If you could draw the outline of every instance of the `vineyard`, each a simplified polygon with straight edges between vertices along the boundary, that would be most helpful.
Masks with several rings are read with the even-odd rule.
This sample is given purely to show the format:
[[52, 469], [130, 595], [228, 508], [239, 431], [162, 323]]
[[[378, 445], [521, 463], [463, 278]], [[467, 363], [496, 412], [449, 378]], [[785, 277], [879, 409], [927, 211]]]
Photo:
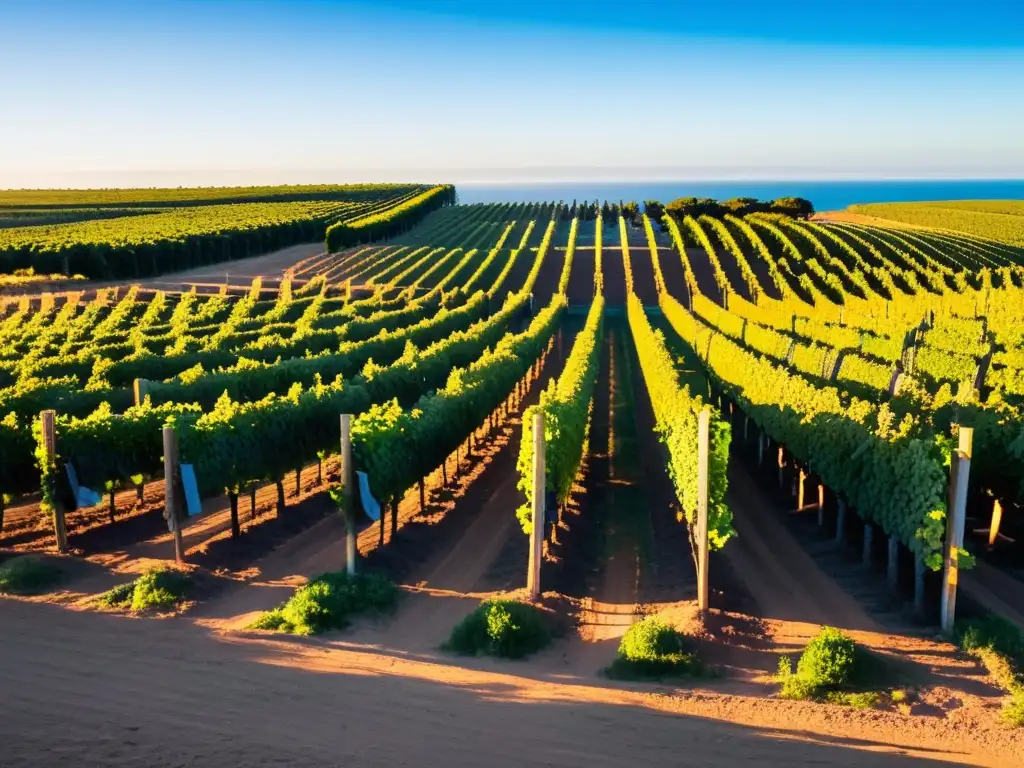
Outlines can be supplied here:
[[[644, 605], [696, 600], [700, 610], [719, 609], [741, 591], [769, 611], [771, 575], [759, 585], [752, 558], [787, 559], [750, 543], [765, 535], [799, 549], [799, 562], [858, 563], [858, 580], [887, 596], [887, 613], [950, 629], [957, 585], [981, 608], [1005, 608], [1013, 621], [1024, 612], [1024, 363], [1024, 242], [1015, 228], [1020, 209], [978, 204], [858, 206], [862, 217], [803, 217], [774, 212], [710, 214], [636, 205], [555, 202], [458, 205], [452, 186], [381, 186], [0, 193], [0, 274], [20, 270], [120, 283], [0, 299], [0, 548], [182, 560], [216, 574], [239, 573], [314, 529], [351, 542], [331, 554], [332, 566], [404, 575], [427, 561], [468, 594], [485, 585], [564, 592], [608, 589], [625, 607], [620, 614], [583, 600], [598, 637], [620, 636]], [[287, 248], [298, 243], [321, 244], [272, 281], [257, 277], [245, 291], [154, 290], [141, 279]], [[468, 612], [450, 608], [395, 617], [413, 635]], [[512, 563], [515, 577], [495, 576], [498, 562]]]

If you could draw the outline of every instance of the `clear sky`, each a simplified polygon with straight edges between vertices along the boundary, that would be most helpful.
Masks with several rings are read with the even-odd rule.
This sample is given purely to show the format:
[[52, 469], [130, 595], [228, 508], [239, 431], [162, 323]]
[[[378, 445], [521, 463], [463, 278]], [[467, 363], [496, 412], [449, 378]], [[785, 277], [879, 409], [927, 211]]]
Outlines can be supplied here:
[[813, 3], [772, 0], [667, 1], [537, 0], [210, 1], [0, 0], [0, 187], [31, 186], [344, 181], [366, 179], [476, 180], [730, 178], [1024, 177], [1024, 0], [819, 0]]

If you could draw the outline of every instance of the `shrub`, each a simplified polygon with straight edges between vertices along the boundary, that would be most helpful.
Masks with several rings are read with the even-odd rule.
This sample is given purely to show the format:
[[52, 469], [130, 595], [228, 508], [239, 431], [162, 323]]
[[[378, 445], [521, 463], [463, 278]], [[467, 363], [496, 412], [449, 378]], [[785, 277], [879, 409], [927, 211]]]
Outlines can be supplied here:
[[866, 665], [865, 655], [857, 646], [854, 640], [835, 628], [825, 627], [808, 644], [801, 655], [794, 674], [790, 658], [786, 657], [780, 659], [777, 679], [781, 684], [780, 697], [787, 699], [825, 698], [831, 701], [865, 708], [877, 704], [879, 698], [877, 694], [860, 695], [840, 693], [840, 689], [848, 687], [855, 683]]
[[857, 649], [854, 640], [835, 628], [825, 627], [806, 647], [799, 660], [797, 667], [797, 675], [811, 682], [817, 689], [834, 689], [850, 683], [856, 659]]
[[550, 642], [551, 632], [543, 613], [534, 606], [514, 600], [486, 600], [456, 626], [443, 649], [465, 655], [483, 654], [509, 658], [522, 658], [543, 648]]
[[958, 640], [963, 649], [979, 658], [1000, 686], [1012, 695], [1012, 699], [1004, 705], [1001, 714], [1003, 721], [1012, 727], [1024, 727], [1024, 678], [1021, 674], [1021, 667], [1024, 663], [1024, 634], [1012, 623], [1000, 616], [989, 614], [981, 618], [970, 620], [958, 626]]
[[148, 571], [133, 581], [114, 587], [99, 597], [98, 602], [102, 605], [114, 608], [129, 608], [132, 612], [140, 613], [152, 610], [165, 610], [173, 608], [186, 597], [192, 585], [192, 578], [186, 573], [170, 568], [156, 568]]
[[399, 592], [393, 583], [379, 576], [362, 574], [350, 576], [345, 572], [331, 572], [320, 575], [299, 589], [282, 605], [258, 618], [251, 624], [251, 628], [279, 631], [302, 635], [311, 635], [348, 626], [352, 614], [383, 610], [393, 607]]
[[611, 678], [656, 678], [699, 674], [703, 668], [695, 653], [690, 649], [687, 637], [671, 626], [654, 617], [649, 617], [633, 624], [626, 632], [619, 646], [617, 658], [606, 671]]
[[35, 556], [20, 556], [9, 559], [0, 566], [0, 593], [19, 594], [32, 594], [46, 591], [58, 584], [62, 579], [64, 574], [60, 567], [54, 563]]

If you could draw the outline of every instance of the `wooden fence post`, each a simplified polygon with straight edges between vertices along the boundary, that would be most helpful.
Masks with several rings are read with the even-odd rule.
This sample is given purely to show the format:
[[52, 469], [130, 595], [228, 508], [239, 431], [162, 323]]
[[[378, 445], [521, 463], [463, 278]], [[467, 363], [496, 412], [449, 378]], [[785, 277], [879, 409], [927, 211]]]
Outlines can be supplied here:
[[356, 571], [356, 539], [354, 527], [353, 490], [354, 473], [352, 466], [351, 437], [352, 414], [340, 414], [340, 455], [341, 459], [340, 476], [342, 485], [343, 507], [343, 513], [346, 530], [346, 567], [348, 575], [354, 575]]
[[697, 522], [698, 560], [698, 609], [702, 612], [709, 610], [709, 545], [708, 522], [709, 449], [710, 409], [706, 407], [699, 413], [698, 432]]
[[818, 500], [817, 504], [818, 514], [818, 527], [824, 527], [824, 485], [820, 482], [818, 485]]
[[805, 491], [806, 471], [802, 468], [800, 468], [798, 474], [798, 489], [797, 510], [801, 512], [804, 508], [805, 496]]
[[845, 500], [841, 497], [837, 499], [837, 517], [835, 543], [839, 545], [845, 545], [846, 541], [846, 516], [847, 508]]
[[180, 480], [178, 439], [174, 428], [170, 426], [164, 426], [162, 431], [164, 459], [165, 501], [165, 509], [169, 527], [173, 535], [176, 562], [180, 563], [184, 562], [183, 544], [181, 530], [181, 523], [178, 512], [179, 502], [178, 488]]
[[[55, 424], [56, 412], [52, 410], [47, 410], [40, 413], [43, 440], [46, 457], [47, 466], [51, 472], [56, 472], [56, 439]], [[56, 484], [54, 480], [53, 517], [55, 537], [58, 552], [66, 553], [68, 549], [65, 517], [62, 503], [56, 496]]]
[[133, 383], [134, 403], [137, 406], [142, 405], [149, 392], [149, 381], [146, 379], [136, 378]]
[[534, 414], [533, 431], [533, 480], [532, 523], [529, 556], [527, 589], [531, 599], [536, 600], [540, 595], [540, 576], [545, 519], [546, 484], [545, 453], [546, 449], [544, 415], [543, 411], [539, 410]]
[[778, 482], [780, 490], [784, 488], [784, 470], [785, 464], [784, 451], [784, 447], [780, 445], [778, 448], [778, 455], [777, 459], [778, 469]]
[[891, 590], [895, 590], [898, 584], [898, 564], [899, 542], [895, 535], [890, 535], [888, 541], [887, 578], [888, 585]]
[[966, 514], [966, 507], [973, 442], [973, 428], [960, 426], [958, 431], [959, 435], [959, 449], [953, 454], [951, 465], [950, 509], [947, 518], [947, 531], [944, 556], [944, 569], [943, 586], [940, 610], [941, 629], [947, 633], [953, 630], [955, 619], [956, 595], [958, 580], [958, 550], [962, 549]]

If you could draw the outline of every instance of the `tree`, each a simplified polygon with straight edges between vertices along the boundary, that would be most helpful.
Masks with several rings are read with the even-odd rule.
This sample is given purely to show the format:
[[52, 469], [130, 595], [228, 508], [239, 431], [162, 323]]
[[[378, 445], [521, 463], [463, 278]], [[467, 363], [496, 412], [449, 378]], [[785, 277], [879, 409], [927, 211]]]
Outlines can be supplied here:
[[707, 215], [720, 218], [725, 212], [723, 208], [716, 200], [708, 198], [682, 197], [670, 202], [664, 210], [675, 219], [681, 220], [688, 215], [696, 217], [703, 215]]
[[665, 212], [665, 208], [659, 201], [653, 200], [646, 200], [644, 203], [644, 211], [652, 222], [660, 222]]
[[640, 216], [639, 206], [637, 202], [634, 201], [626, 203], [621, 203], [621, 209], [622, 215], [631, 223], [635, 225], [638, 223]]
[[806, 219], [813, 215], [815, 211], [813, 205], [809, 200], [798, 197], [785, 197], [774, 200], [771, 204], [770, 209], [773, 212], [778, 213], [796, 218]]
[[742, 216], [750, 213], [767, 211], [771, 206], [767, 203], [763, 203], [752, 197], [737, 197], [725, 201], [720, 205], [733, 215]]

